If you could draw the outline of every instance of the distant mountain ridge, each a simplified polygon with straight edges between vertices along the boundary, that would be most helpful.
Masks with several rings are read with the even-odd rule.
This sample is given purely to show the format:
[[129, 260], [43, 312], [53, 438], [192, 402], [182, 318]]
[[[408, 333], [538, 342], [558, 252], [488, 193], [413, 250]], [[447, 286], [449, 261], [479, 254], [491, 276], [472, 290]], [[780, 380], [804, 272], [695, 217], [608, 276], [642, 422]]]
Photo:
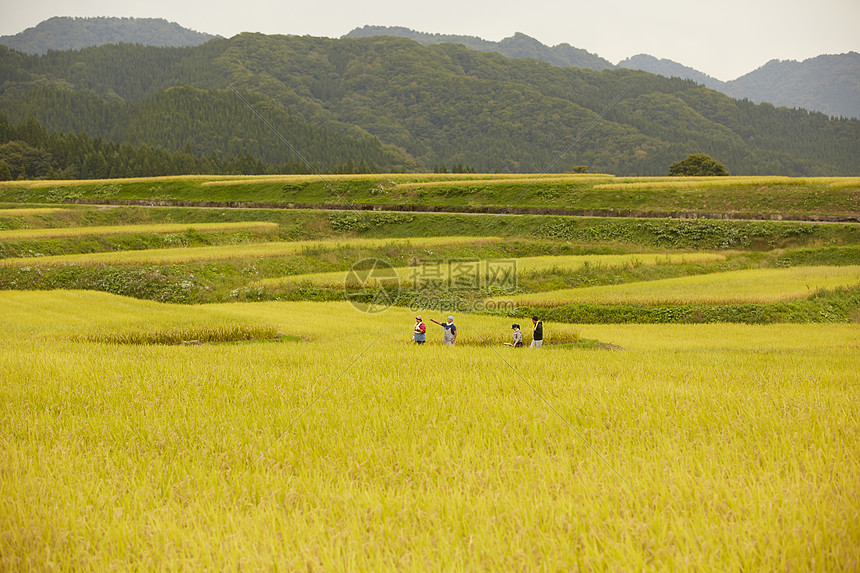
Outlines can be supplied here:
[[68, 50], [113, 43], [128, 43], [162, 47], [174, 47], [197, 46], [216, 37], [212, 35], [191, 30], [163, 19], [147, 18], [125, 18], [105, 17], [89, 18], [55, 17], [42, 22], [15, 35], [0, 37], [0, 43], [12, 49], [26, 53], [43, 55], [49, 50]]
[[746, 98], [756, 103], [767, 102], [777, 106], [796, 107], [815, 110], [833, 116], [860, 118], [860, 53], [850, 52], [842, 55], [823, 55], [800, 62], [773, 60], [754, 71], [726, 84], [722, 92], [736, 98]]
[[667, 59], [659, 59], [646, 54], [640, 54], [621, 61], [614, 67], [645, 71], [666, 77], [675, 77], [692, 80], [709, 88], [724, 92], [726, 83], [697, 70]]
[[391, 36], [408, 38], [426, 46], [441, 43], [461, 44], [472, 50], [496, 52], [511, 58], [532, 58], [544, 61], [557, 66], [572, 66], [600, 71], [616, 67], [611, 62], [585, 50], [573, 47], [568, 44], [562, 44], [552, 47], [547, 46], [535, 39], [521, 33], [497, 42], [485, 40], [474, 36], [433, 34], [415, 31], [404, 27], [366, 26], [355, 29], [342, 37], [347, 38], [364, 38], [378, 36]]
[[819, 56], [799, 62], [787, 60], [773, 60], [761, 67], [732, 81], [724, 82], [670, 60], [659, 60], [648, 55], [638, 55], [621, 62], [616, 67], [635, 69], [669, 77], [689, 79], [737, 99], [748, 99], [755, 103], [767, 102], [773, 105], [817, 111], [833, 116], [860, 118], [860, 55], [856, 51], [845, 54]]
[[642, 54], [625, 59], [616, 65], [596, 55], [566, 44], [549, 47], [524, 34], [518, 33], [499, 42], [490, 42], [477, 37], [423, 33], [401, 27], [366, 26], [352, 30], [343, 37], [351, 38], [381, 36], [405, 37], [424, 45], [443, 43], [460, 44], [475, 50], [496, 52], [510, 58], [534, 58], [558, 66], [572, 66], [600, 71], [608, 69], [626, 68], [643, 71], [667, 77], [687, 79], [738, 99], [748, 99], [756, 103], [768, 102], [774, 105], [818, 111], [836, 117], [860, 118], [860, 54], [853, 52], [837, 55], [823, 55], [800, 62], [774, 60], [747, 74], [729, 82], [723, 82], [704, 73], [673, 61]]

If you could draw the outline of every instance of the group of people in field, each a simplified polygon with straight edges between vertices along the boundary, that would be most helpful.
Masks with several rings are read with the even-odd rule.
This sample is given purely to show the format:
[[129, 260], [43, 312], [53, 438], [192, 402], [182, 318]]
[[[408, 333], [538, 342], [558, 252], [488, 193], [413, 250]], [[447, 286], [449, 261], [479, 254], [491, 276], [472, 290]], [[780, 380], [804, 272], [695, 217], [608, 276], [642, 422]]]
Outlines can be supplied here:
[[[440, 326], [444, 329], [443, 336], [443, 341], [445, 345], [455, 345], [457, 337], [457, 328], [454, 322], [453, 316], [448, 316], [446, 322], [441, 322], [430, 318], [430, 321]], [[532, 316], [533, 328], [532, 340], [530, 346], [532, 348], [540, 348], [543, 343], [543, 325], [537, 316]], [[416, 322], [413, 329], [413, 340], [415, 344], [424, 344], [426, 341], [426, 326], [420, 315], [416, 317]], [[520, 325], [515, 323], [511, 328], [513, 332], [513, 343], [506, 343], [506, 345], [516, 348], [524, 346], [523, 339], [523, 334], [521, 330]]]
[[[457, 333], [457, 329], [453, 321], [453, 316], [448, 316], [447, 322], [443, 323], [430, 318], [430, 321], [443, 327], [444, 331], [443, 340], [445, 345], [453, 345], [456, 341]], [[416, 323], [414, 327], [413, 341], [417, 344], [424, 344], [426, 341], [426, 327], [421, 316], [416, 316]]]

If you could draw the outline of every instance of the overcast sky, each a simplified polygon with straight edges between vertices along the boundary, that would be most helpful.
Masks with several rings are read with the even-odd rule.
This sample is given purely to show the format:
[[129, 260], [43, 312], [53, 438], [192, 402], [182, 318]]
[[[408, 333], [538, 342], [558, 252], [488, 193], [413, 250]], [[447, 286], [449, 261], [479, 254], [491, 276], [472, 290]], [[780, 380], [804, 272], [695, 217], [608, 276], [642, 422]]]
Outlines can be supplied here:
[[724, 81], [734, 79], [757, 68], [772, 59], [802, 60], [819, 55], [860, 51], [860, 0], [524, 0], [467, 1], [437, 0], [415, 3], [405, 0], [311, 0], [303, 2], [264, 0], [242, 0], [235, 2], [205, 2], [198, 0], [156, 0], [138, 1], [78, 0], [74, 2], [55, 0], [0, 0], [0, 35], [15, 34], [53, 16], [159, 17], [195, 30], [229, 37], [246, 30], [265, 33], [340, 37], [356, 27], [367, 25], [402, 26], [425, 32], [470, 35], [496, 41], [520, 31], [550, 46], [565, 42], [616, 63], [625, 58], [642, 53], [679, 62]]

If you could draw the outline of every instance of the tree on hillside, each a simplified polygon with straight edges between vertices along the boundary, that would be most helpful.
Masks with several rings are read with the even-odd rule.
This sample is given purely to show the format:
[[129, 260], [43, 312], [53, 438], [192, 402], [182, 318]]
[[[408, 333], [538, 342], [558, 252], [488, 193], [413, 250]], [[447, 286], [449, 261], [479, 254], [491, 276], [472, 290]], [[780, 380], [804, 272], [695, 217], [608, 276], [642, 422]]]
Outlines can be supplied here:
[[724, 165], [716, 161], [706, 154], [701, 153], [692, 154], [683, 160], [669, 165], [669, 176], [728, 176], [729, 174]]
[[36, 148], [22, 141], [11, 141], [0, 144], [0, 158], [10, 171], [12, 178], [20, 178], [22, 173], [27, 177], [35, 178], [44, 176], [50, 170], [52, 158], [50, 154], [44, 150]]

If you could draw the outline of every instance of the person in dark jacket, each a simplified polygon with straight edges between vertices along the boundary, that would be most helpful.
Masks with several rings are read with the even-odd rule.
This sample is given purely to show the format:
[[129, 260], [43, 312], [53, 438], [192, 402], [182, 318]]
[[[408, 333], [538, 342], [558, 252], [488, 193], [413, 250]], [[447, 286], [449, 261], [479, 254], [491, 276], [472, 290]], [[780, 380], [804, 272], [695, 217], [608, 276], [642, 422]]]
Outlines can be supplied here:
[[543, 328], [542, 321], [539, 320], [537, 316], [533, 316], [532, 319], [534, 327], [533, 330], [533, 338], [530, 347], [533, 348], [538, 348], [542, 347], [543, 339]]

